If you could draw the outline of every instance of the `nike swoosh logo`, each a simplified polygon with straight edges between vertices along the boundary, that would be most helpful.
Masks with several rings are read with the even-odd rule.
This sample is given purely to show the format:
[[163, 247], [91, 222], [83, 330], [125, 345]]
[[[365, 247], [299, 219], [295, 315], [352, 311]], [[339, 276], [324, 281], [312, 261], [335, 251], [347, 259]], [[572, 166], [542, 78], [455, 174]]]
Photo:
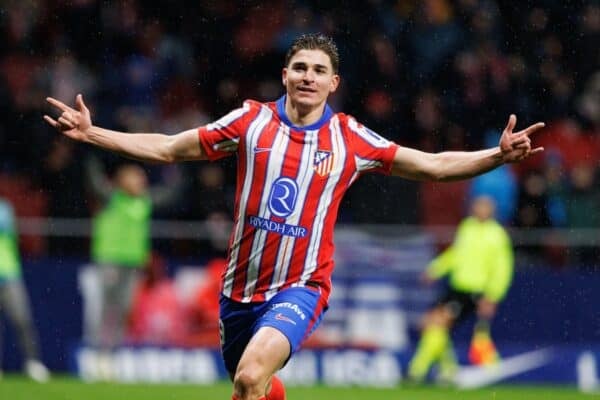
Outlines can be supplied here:
[[472, 389], [478, 388], [499, 382], [503, 380], [537, 368], [547, 363], [552, 357], [552, 353], [550, 349], [546, 348], [525, 353], [501, 359], [498, 363], [485, 366], [473, 366], [460, 368], [455, 377], [454, 382], [459, 388]]
[[275, 319], [288, 322], [293, 324], [296, 325], [296, 322], [293, 320], [287, 317], [280, 313], [278, 313], [275, 317]]
[[253, 151], [254, 151], [255, 155], [257, 153], [267, 152], [271, 151], [271, 148], [258, 147], [254, 147]]

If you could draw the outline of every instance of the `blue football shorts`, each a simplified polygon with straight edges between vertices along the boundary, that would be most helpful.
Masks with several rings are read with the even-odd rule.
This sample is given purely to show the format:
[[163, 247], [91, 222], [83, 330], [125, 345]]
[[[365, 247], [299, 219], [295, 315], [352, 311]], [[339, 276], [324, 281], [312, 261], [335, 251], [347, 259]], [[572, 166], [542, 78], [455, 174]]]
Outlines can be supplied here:
[[220, 327], [222, 355], [228, 373], [233, 376], [244, 350], [252, 337], [261, 327], [272, 327], [280, 331], [289, 341], [291, 350], [290, 356], [298, 350], [305, 339], [317, 328], [327, 308], [325, 301], [322, 297], [319, 289], [312, 287], [293, 287], [282, 290], [267, 302], [242, 303], [234, 301], [222, 295], [220, 299]]

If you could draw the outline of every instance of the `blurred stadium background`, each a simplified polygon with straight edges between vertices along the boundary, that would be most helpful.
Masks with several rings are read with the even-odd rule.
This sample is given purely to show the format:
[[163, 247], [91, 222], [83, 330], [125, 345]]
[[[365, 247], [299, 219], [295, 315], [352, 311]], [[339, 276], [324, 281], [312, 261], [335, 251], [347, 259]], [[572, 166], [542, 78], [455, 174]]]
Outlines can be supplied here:
[[[449, 242], [472, 197], [486, 192], [498, 201], [498, 217], [510, 230], [517, 254], [514, 282], [492, 327], [502, 357], [529, 356], [529, 364], [489, 383], [578, 386], [586, 392], [600, 391], [600, 173], [600, 2], [546, 0], [522, 2], [484, 0], [364, 1], [163, 1], [5, 0], [0, 5], [0, 195], [12, 201], [18, 216], [24, 275], [39, 333], [44, 362], [57, 374], [72, 374], [90, 382], [103, 376], [94, 366], [94, 350], [83, 346], [85, 309], [92, 301], [85, 285], [88, 268], [90, 219], [100, 206], [92, 194], [85, 169], [89, 159], [98, 159], [110, 175], [124, 160], [63, 139], [43, 123], [46, 95], [72, 102], [77, 93], [83, 93], [97, 125], [115, 129], [174, 133], [214, 120], [247, 99], [272, 100], [284, 93], [279, 79], [286, 48], [299, 33], [320, 31], [333, 37], [340, 47], [342, 86], [331, 100], [333, 108], [354, 115], [367, 126], [398, 143], [429, 151], [477, 149], [495, 144], [510, 112], [518, 114], [519, 126], [544, 120], [548, 127], [533, 140], [546, 148], [544, 154], [518, 166], [506, 166], [471, 181], [447, 184], [418, 183], [372, 176], [362, 178], [349, 193], [338, 218], [337, 263], [331, 308], [313, 343], [282, 373], [287, 383], [310, 387], [314, 385], [390, 387], [401, 385], [407, 362], [415, 347], [417, 319], [435, 297], [437, 288], [420, 288], [416, 279], [429, 260]], [[217, 163], [192, 163], [175, 166], [143, 166], [152, 183], [182, 183], [175, 205], [153, 214], [153, 265], [175, 289], [178, 300], [161, 311], [186, 317], [194, 291], [208, 276], [206, 265], [223, 255], [233, 203], [235, 159]], [[111, 363], [109, 375], [127, 382], [187, 382], [209, 385], [225, 376], [214, 345], [190, 321], [175, 329], [166, 318], [153, 334], [153, 345], [124, 346]], [[20, 369], [20, 355], [13, 332], [3, 327], [2, 367], [6, 373]], [[459, 358], [464, 364], [472, 326], [466, 323], [455, 334]], [[0, 397], [25, 393], [25, 381], [6, 379], [0, 386]], [[403, 398], [403, 390], [418, 398], [429, 398], [414, 389], [388, 390], [382, 398]], [[431, 398], [449, 398], [449, 393], [432, 388]], [[538, 392], [550, 400], [562, 392]], [[229, 396], [224, 388], [206, 397]], [[521, 396], [498, 391], [498, 398]]]

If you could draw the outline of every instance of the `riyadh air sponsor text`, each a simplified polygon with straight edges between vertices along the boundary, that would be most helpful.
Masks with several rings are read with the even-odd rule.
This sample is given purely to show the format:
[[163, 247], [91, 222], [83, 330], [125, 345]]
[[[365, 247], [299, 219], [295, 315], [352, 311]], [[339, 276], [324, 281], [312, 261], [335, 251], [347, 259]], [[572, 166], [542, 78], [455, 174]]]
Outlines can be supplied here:
[[252, 226], [259, 229], [266, 230], [270, 232], [278, 233], [285, 236], [289, 236], [298, 238], [302, 238], [306, 236], [308, 232], [308, 229], [304, 227], [282, 223], [275, 221], [263, 218], [256, 216], [250, 216], [248, 219], [248, 223]]

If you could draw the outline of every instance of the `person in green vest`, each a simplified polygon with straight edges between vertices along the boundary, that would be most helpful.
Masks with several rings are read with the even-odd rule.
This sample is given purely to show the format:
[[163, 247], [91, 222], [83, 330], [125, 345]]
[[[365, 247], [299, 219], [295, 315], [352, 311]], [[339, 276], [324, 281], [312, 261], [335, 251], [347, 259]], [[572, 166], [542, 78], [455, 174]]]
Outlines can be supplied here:
[[[424, 382], [433, 364], [439, 364], [438, 378], [442, 380], [451, 380], [457, 368], [449, 332], [456, 323], [475, 313], [478, 320], [476, 327], [476, 339], [481, 339], [495, 314], [498, 303], [504, 298], [512, 280], [513, 270], [513, 252], [510, 238], [505, 229], [494, 219], [495, 205], [489, 196], [481, 196], [474, 199], [471, 206], [471, 214], [459, 224], [453, 243], [430, 263], [423, 276], [424, 281], [429, 284], [443, 277], [448, 278], [448, 289], [423, 318], [421, 337], [409, 366], [408, 376], [414, 382]], [[491, 355], [484, 355], [484, 359], [489, 360], [497, 356], [494, 348], [490, 347]]]
[[[39, 382], [46, 382], [50, 376], [48, 369], [40, 360], [40, 354], [38, 346], [38, 336], [33, 321], [28, 298], [22, 278], [20, 257], [18, 247], [18, 239], [15, 226], [15, 219], [12, 206], [6, 199], [0, 198], [0, 313], [4, 314], [13, 325], [25, 360], [23, 365], [25, 373], [31, 378]], [[0, 350], [2, 345], [0, 341]]]
[[153, 209], [165, 206], [173, 202], [180, 191], [180, 178], [174, 179], [169, 186], [165, 185], [149, 186], [146, 172], [138, 164], [129, 163], [118, 166], [111, 183], [105, 175], [99, 160], [91, 157], [86, 166], [88, 179], [92, 189], [103, 202], [103, 207], [93, 218], [91, 245], [91, 256], [93, 264], [98, 267], [97, 272], [100, 284], [98, 318], [92, 318], [91, 327], [88, 326], [88, 339], [92, 344], [108, 350], [122, 343], [126, 335], [127, 319], [131, 305], [134, 291], [143, 269], [147, 265], [151, 252], [151, 236], [150, 227]]

